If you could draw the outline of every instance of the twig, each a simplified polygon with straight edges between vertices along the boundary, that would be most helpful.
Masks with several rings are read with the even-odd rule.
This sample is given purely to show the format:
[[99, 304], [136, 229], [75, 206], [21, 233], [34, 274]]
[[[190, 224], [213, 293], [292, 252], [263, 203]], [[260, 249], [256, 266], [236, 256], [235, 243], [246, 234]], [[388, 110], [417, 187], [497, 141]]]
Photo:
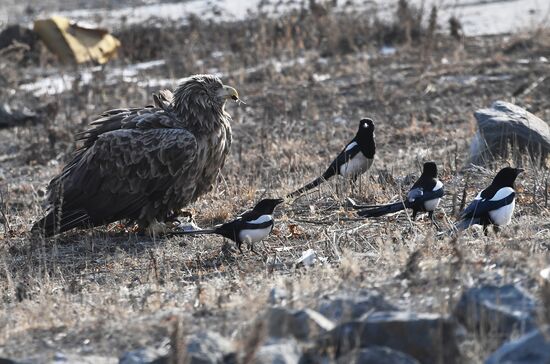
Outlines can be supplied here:
[[545, 75], [546, 76], [541, 76], [534, 81], [531, 85], [517, 95], [513, 95], [516, 96], [525, 96], [532, 92], [535, 89], [542, 83], [546, 80], [547, 76]]
[[3, 191], [0, 190], [0, 213], [2, 217], [4, 228], [4, 230], [6, 233], [11, 230], [10, 227], [5, 208], [6, 207], [4, 198], [4, 194]]

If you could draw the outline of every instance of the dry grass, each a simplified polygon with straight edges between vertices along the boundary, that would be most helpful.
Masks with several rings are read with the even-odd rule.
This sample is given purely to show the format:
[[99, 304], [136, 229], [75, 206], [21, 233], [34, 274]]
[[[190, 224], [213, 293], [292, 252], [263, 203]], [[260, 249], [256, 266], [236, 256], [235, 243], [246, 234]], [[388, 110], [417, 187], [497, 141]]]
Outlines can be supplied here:
[[[172, 334], [180, 338], [200, 328], [214, 330], [242, 344], [244, 358], [261, 328], [255, 318], [265, 310], [269, 289], [282, 286], [289, 292], [288, 304], [293, 307], [314, 307], [319, 296], [339, 289], [377, 288], [403, 309], [449, 313], [462, 288], [477, 282], [518, 282], [535, 294], [539, 294], [538, 270], [549, 265], [548, 172], [524, 160], [527, 172], [518, 183], [519, 197], [514, 222], [499, 235], [486, 237], [473, 228], [456, 241], [439, 237], [426, 218], [413, 223], [405, 213], [368, 221], [359, 219], [343, 205], [347, 195], [365, 203], [382, 203], [402, 194], [418, 174], [423, 160], [437, 161], [447, 193], [437, 219], [446, 227], [460, 208], [464, 193], [467, 200], [489, 182], [495, 170], [509, 161], [502, 161], [489, 170], [464, 170], [470, 140], [476, 130], [472, 112], [498, 99], [511, 100], [550, 121], [550, 82], [543, 83], [525, 96], [512, 97], [521, 84], [531, 82], [549, 71], [548, 63], [538, 61], [540, 56], [550, 57], [548, 32], [520, 36], [467, 38], [459, 42], [437, 32], [414, 33], [409, 26], [390, 38], [386, 27], [370, 19], [361, 24], [357, 16], [329, 13], [320, 17], [306, 11], [303, 19], [294, 13], [277, 20], [256, 20], [241, 24], [206, 25], [195, 19], [185, 44], [174, 32], [152, 31], [159, 47], [131, 43], [131, 34], [147, 34], [151, 28], [121, 32], [125, 49], [120, 60], [95, 73], [95, 81], [88, 85], [75, 81], [62, 95], [34, 97], [24, 93], [5, 94], [6, 101], [31, 105], [55, 102], [60, 106], [56, 118], [42, 125], [0, 130], [0, 217], [3, 226], [0, 231], [0, 356], [50, 358], [57, 351], [113, 356], [142, 345], [156, 345]], [[377, 155], [373, 170], [362, 178], [354, 192], [339, 179], [322, 185], [320, 189], [278, 208], [276, 231], [258, 247], [259, 255], [234, 253], [217, 237], [153, 239], [97, 229], [88, 232], [74, 231], [50, 241], [31, 241], [25, 232], [40, 214], [46, 183], [59, 171], [73, 149], [72, 139], [97, 113], [113, 107], [149, 104], [155, 77], [175, 79], [212, 69], [221, 72], [225, 83], [236, 86], [248, 105], [228, 108], [234, 119], [234, 148], [214, 191], [189, 208], [201, 227], [222, 221], [249, 207], [262, 196], [282, 196], [318, 174], [353, 134], [360, 117], [371, 116], [376, 120]], [[132, 82], [105, 79], [111, 67], [153, 58], [166, 58], [166, 65], [140, 73]], [[466, 337], [462, 350], [468, 361], [479, 362], [495, 345], [492, 337]], [[44, 68], [15, 68], [8, 79], [12, 87], [32, 74], [57, 68], [46, 60]], [[296, 268], [293, 263], [309, 247], [326, 260], [309, 269]], [[378, 55], [378, 39], [399, 41], [395, 55]], [[212, 52], [222, 52], [223, 57], [212, 57]], [[188, 43], [197, 45], [188, 53]], [[299, 19], [300, 32], [294, 31]]]

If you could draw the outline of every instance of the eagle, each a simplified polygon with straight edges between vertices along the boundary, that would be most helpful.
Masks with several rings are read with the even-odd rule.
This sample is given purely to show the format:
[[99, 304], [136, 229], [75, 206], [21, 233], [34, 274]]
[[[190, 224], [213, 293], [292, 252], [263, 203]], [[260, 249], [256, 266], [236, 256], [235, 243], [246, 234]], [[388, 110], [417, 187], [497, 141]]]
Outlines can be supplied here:
[[211, 190], [230, 150], [232, 138], [229, 114], [224, 110], [227, 99], [241, 102], [236, 89], [223, 84], [219, 77], [211, 75], [193, 75], [183, 80], [173, 92], [163, 90], [153, 95], [154, 105], [139, 108], [117, 109], [104, 112], [99, 118], [91, 123], [91, 128], [76, 135], [82, 144], [59, 174], [52, 179], [47, 188], [47, 201], [49, 205], [46, 216], [35, 223], [32, 230], [50, 236], [75, 228], [95, 227], [122, 220], [132, 223], [137, 223], [140, 229], [146, 229], [174, 218], [179, 210]]

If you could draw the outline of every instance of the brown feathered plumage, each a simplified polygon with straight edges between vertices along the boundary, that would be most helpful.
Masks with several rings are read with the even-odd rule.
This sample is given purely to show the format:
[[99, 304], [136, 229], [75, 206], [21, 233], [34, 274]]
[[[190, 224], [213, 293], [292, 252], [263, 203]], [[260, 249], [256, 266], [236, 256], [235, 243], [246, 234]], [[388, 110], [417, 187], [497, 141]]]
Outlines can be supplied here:
[[108, 110], [92, 123], [93, 127], [78, 135], [83, 144], [75, 153], [72, 159], [48, 185], [48, 200], [50, 207], [47, 215], [35, 224], [33, 229], [51, 235], [77, 227], [97, 226], [120, 220], [136, 221], [143, 228], [156, 221], [163, 222], [169, 216], [211, 190], [230, 148], [231, 140], [230, 116], [223, 110], [227, 99], [239, 100], [236, 90], [222, 84], [219, 78], [211, 75], [195, 75], [186, 79], [178, 86], [173, 94], [169, 91], [162, 91], [154, 97], [155, 105], [142, 108]]

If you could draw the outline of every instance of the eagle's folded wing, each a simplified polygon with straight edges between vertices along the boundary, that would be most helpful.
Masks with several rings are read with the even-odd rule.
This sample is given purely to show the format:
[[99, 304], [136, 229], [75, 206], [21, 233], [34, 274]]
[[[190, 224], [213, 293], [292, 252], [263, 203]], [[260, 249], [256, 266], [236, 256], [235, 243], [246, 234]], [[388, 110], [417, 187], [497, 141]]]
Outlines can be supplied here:
[[50, 185], [50, 204], [55, 205], [61, 204], [64, 210], [69, 211], [77, 207], [85, 212], [94, 223], [115, 221], [122, 217], [130, 216], [136, 219], [147, 219], [156, 213], [145, 211], [149, 205], [152, 210], [162, 204], [170, 207], [170, 200], [181, 201], [183, 196], [193, 196], [197, 175], [194, 166], [196, 159], [198, 147], [195, 137], [188, 130], [167, 128], [142, 130], [134, 129], [121, 129], [99, 135], [95, 143], [89, 148], [80, 152], [58, 178], [54, 179]]

